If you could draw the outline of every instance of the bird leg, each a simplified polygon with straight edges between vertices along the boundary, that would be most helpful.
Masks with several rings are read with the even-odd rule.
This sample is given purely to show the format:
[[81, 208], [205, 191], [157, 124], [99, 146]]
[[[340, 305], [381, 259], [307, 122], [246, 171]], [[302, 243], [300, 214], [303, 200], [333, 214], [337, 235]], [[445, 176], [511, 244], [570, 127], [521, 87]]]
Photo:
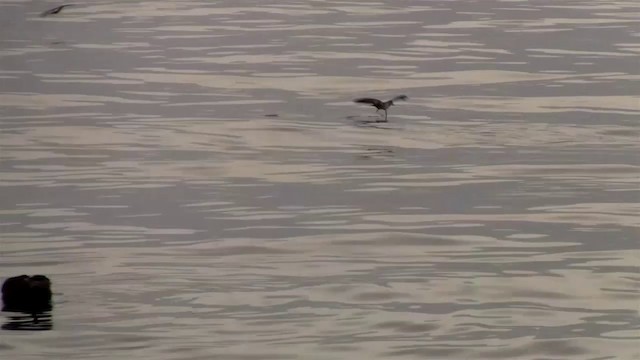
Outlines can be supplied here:
[[384, 110], [384, 119], [378, 120], [375, 122], [387, 122], [387, 110], [385, 109], [381, 109]]

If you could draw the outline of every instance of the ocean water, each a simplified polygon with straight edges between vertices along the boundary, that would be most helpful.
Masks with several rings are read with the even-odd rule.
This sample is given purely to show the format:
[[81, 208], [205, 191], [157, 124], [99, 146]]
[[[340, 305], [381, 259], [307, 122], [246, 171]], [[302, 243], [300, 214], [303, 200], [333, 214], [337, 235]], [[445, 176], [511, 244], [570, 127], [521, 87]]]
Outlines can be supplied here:
[[[254, 0], [85, 1], [44, 19], [39, 13], [60, 4], [54, 1], [3, 0], [0, 9], [0, 280], [20, 274], [45, 274], [53, 280], [54, 310], [35, 321], [27, 314], [0, 312], [0, 357], [8, 359], [118, 359], [124, 357], [159, 360], [376, 359], [640, 359], [639, 141], [640, 89], [640, 5], [637, 1], [537, 0], [260, 1]], [[374, 108], [351, 102], [360, 96], [387, 99], [402, 93], [410, 98], [389, 109], [389, 123], [380, 123]]]

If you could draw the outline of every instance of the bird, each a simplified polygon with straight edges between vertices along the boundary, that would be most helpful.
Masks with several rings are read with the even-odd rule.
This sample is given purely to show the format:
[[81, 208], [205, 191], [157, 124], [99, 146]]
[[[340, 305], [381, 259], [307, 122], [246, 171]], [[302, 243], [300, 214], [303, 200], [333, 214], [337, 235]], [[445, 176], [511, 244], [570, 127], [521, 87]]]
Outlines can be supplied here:
[[356, 103], [362, 103], [369, 104], [377, 108], [377, 112], [380, 110], [384, 110], [385, 114], [384, 120], [379, 121], [382, 122], [387, 122], [387, 111], [390, 106], [394, 105], [394, 101], [402, 100], [405, 101], [409, 98], [405, 95], [399, 95], [389, 100], [384, 102], [378, 99], [372, 98], [361, 98], [353, 100]]
[[61, 10], [66, 7], [73, 6], [75, 5], [73, 4], [65, 4], [45, 11], [39, 16], [44, 17], [45, 17], [49, 15], [52, 15], [60, 13]]

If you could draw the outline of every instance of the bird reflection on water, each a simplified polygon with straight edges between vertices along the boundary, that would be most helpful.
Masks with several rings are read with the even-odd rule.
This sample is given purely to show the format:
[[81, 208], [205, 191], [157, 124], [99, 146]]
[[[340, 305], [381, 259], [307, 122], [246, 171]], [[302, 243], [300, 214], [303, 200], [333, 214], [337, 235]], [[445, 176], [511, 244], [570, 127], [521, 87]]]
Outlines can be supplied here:
[[360, 154], [357, 158], [364, 160], [380, 158], [387, 158], [385, 159], [391, 158], [395, 156], [395, 152], [391, 147], [377, 146], [368, 146], [364, 149], [364, 153]]

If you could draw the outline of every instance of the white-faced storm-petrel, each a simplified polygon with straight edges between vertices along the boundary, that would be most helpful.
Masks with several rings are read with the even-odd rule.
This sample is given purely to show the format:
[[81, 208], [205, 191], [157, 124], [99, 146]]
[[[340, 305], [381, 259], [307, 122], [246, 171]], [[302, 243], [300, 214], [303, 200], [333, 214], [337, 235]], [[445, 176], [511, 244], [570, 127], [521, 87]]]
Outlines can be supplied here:
[[381, 120], [381, 122], [387, 122], [387, 111], [390, 106], [394, 105], [394, 101], [401, 100], [405, 101], [409, 98], [405, 95], [399, 95], [385, 102], [374, 98], [360, 98], [353, 101], [356, 103], [362, 103], [369, 104], [377, 108], [377, 112], [380, 110], [384, 110], [385, 114], [384, 120]]

